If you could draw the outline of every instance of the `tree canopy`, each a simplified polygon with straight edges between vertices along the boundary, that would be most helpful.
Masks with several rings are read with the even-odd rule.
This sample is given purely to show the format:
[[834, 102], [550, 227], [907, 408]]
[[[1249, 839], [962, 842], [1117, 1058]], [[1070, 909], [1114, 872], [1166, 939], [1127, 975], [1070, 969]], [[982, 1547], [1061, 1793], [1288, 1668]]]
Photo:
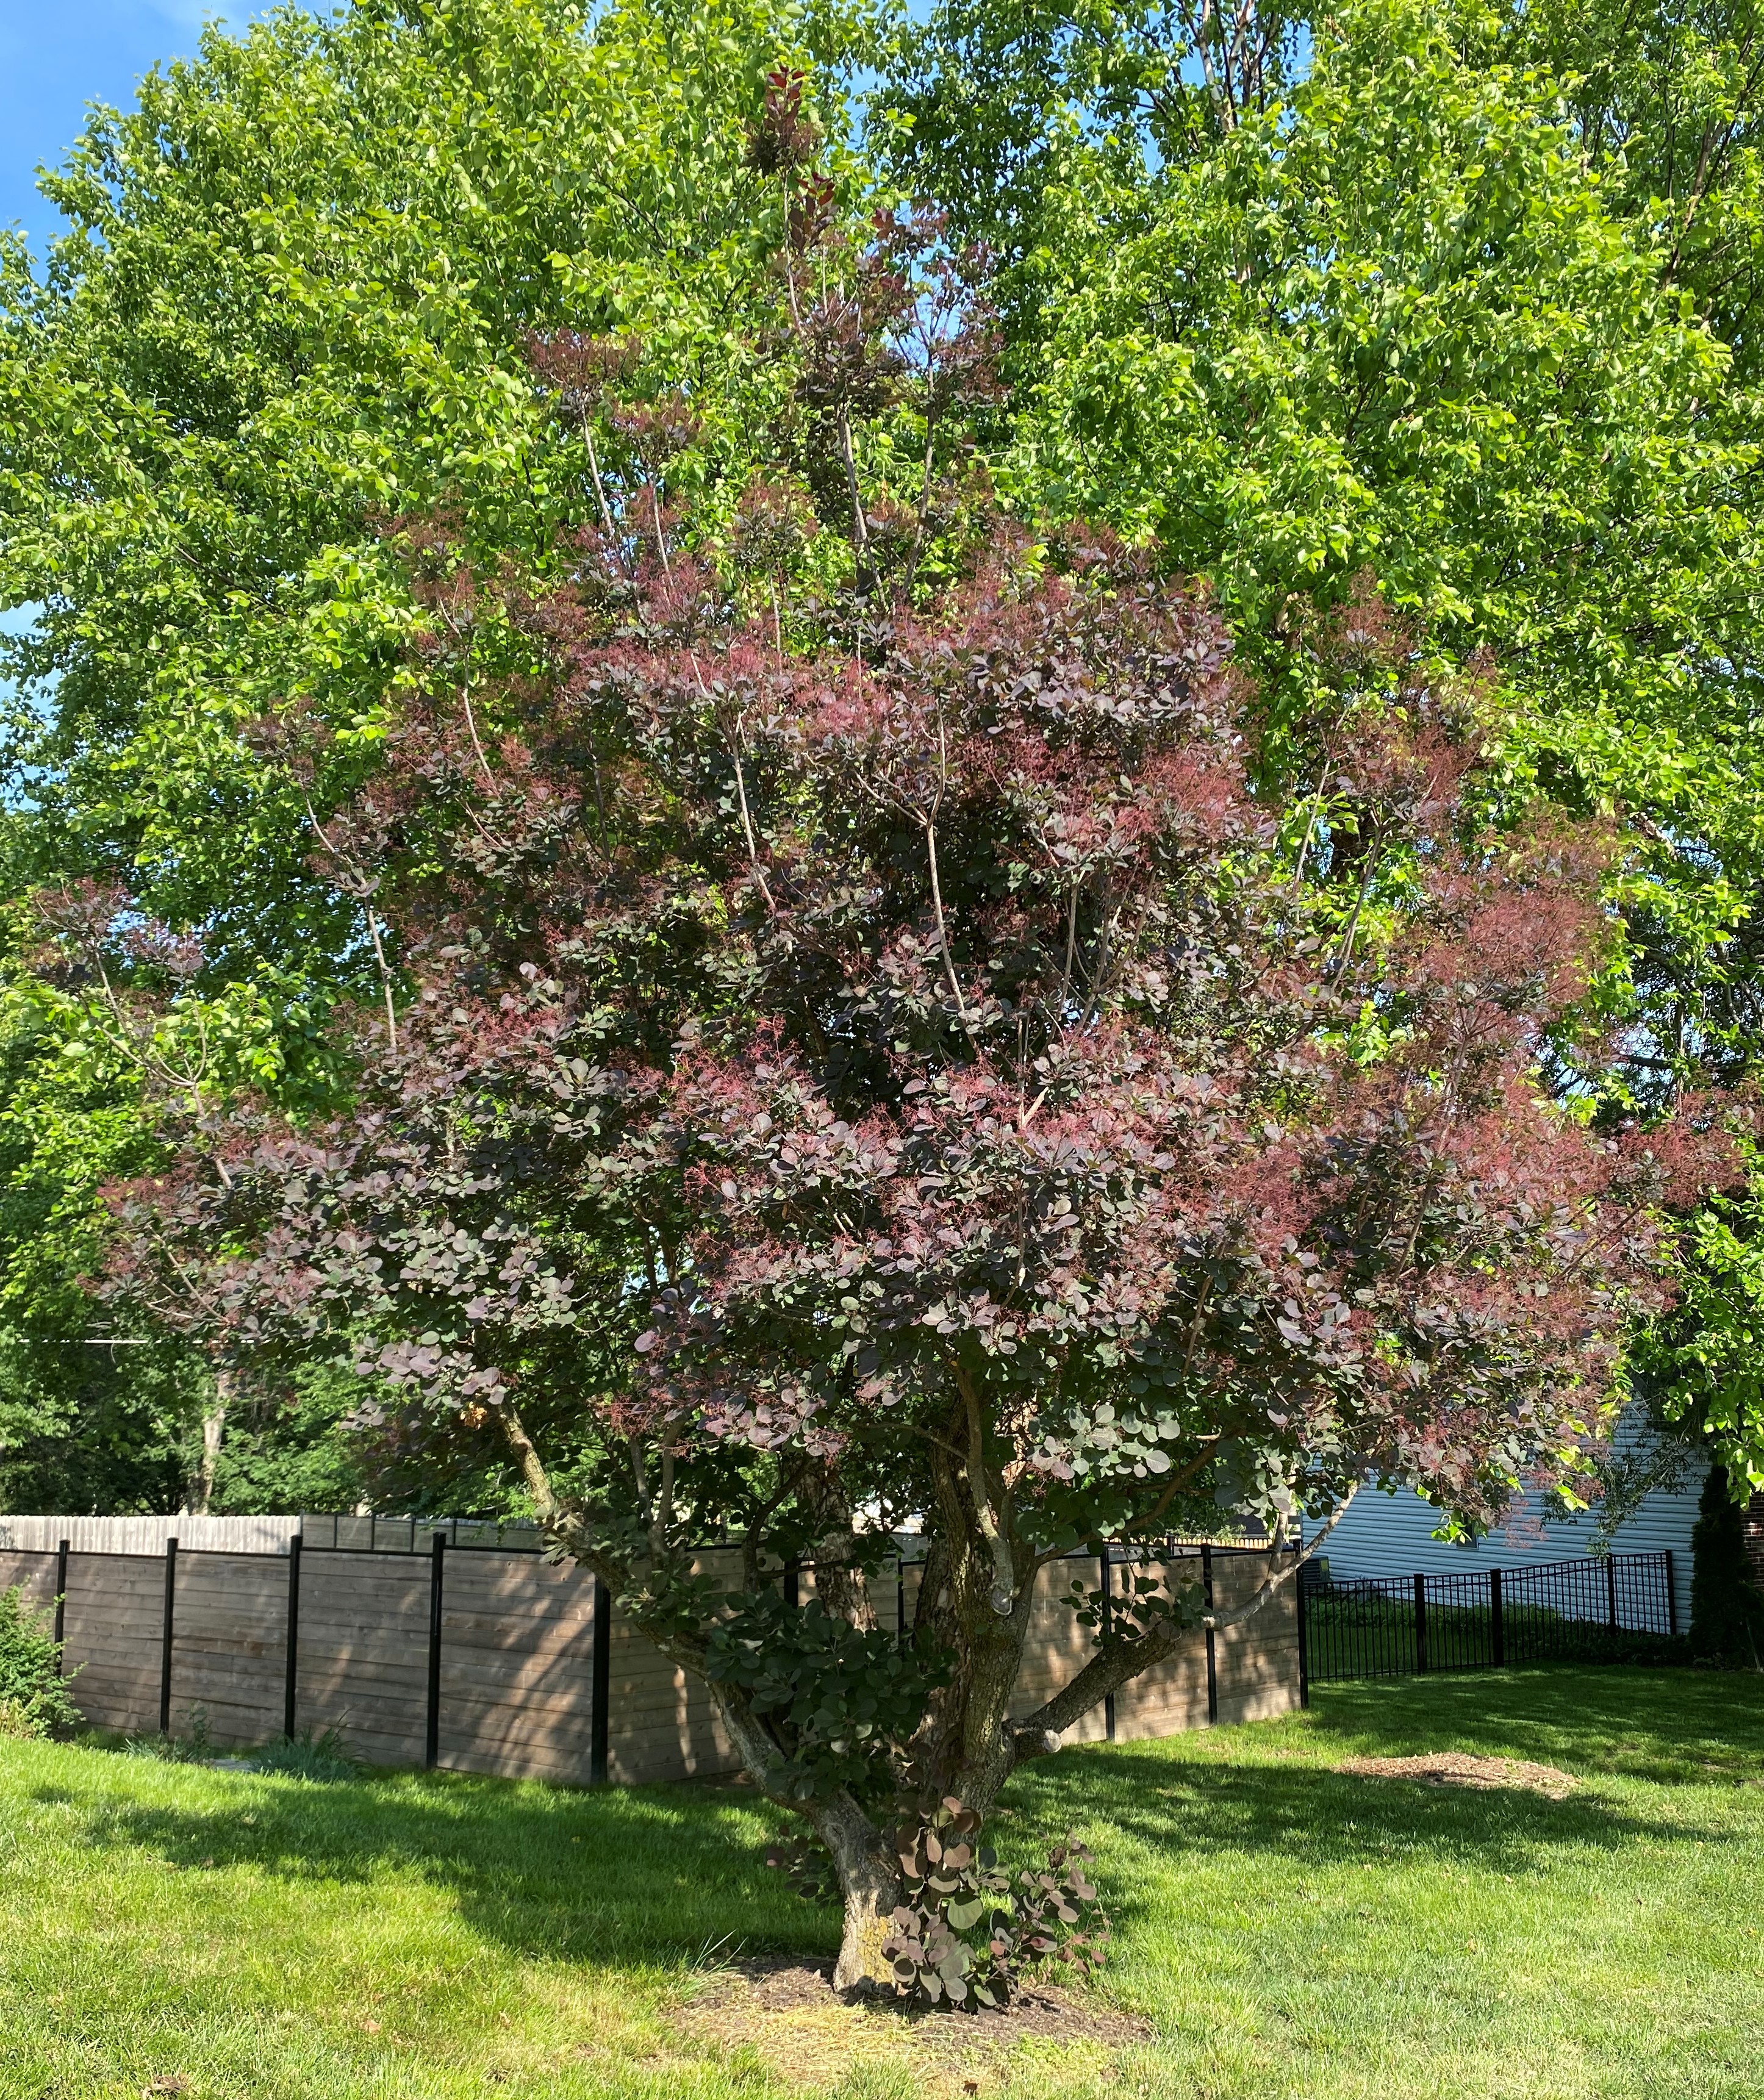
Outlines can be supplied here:
[[15, 240], [6, 245], [0, 342], [0, 598], [37, 609], [8, 667], [42, 696], [16, 734], [13, 761], [36, 806], [19, 871], [124, 875], [166, 920], [202, 926], [211, 969], [246, 977], [263, 959], [347, 961], [351, 909], [306, 879], [300, 811], [239, 732], [288, 700], [309, 701], [337, 732], [369, 745], [413, 624], [410, 593], [375, 521], [443, 502], [481, 548], [531, 554], [580, 507], [585, 479], [577, 450], [558, 443], [522, 350], [525, 332], [560, 322], [637, 333], [676, 382], [691, 375], [708, 427], [699, 457], [743, 446], [764, 410], [764, 368], [743, 325], [765, 275], [743, 128], [768, 67], [825, 60], [829, 94], [858, 49], [856, 22], [823, 11], [621, 6], [593, 24], [571, 0], [401, 9], [375, 2], [323, 20], [285, 8], [237, 38], [207, 32], [201, 60], [148, 78], [135, 111], [99, 115], [46, 191], [72, 223], [37, 272]]
[[[834, 7], [361, 4], [322, 24], [291, 10], [145, 84], [138, 111], [98, 117], [51, 188], [73, 228], [41, 265], [9, 244], [0, 298], [0, 599], [29, 607], [4, 829], [9, 925], [0, 1114], [0, 1485], [75, 1428], [82, 1496], [393, 1493], [412, 1507], [517, 1496], [712, 1696], [756, 1784], [804, 1814], [836, 1863], [848, 1909], [841, 1979], [882, 1973], [884, 1921], [915, 1876], [882, 1834], [906, 1789], [959, 1795], [966, 1815], [1205, 1614], [1190, 1591], [1136, 1590], [1089, 1663], [1030, 1716], [1009, 1705], [1038, 1574], [1073, 1543], [1340, 1512], [1366, 1485], [1420, 1491], [1459, 1535], [1495, 1523], [1522, 1488], [1582, 1496], [1638, 1352], [1741, 1472], [1759, 1454], [1749, 1321], [1758, 1202], [1735, 1169], [1757, 1012], [1757, 509], [1749, 28], [1722, 15], [1700, 59], [1669, 19], [1374, 0], [1309, 15], [951, 3], [917, 28]], [[878, 1632], [867, 1577], [908, 1520], [928, 1556], [911, 1640]], [[694, 1573], [711, 1536], [744, 1546], [734, 1594]], [[778, 1571], [809, 1556], [818, 1599], [788, 1610]]]

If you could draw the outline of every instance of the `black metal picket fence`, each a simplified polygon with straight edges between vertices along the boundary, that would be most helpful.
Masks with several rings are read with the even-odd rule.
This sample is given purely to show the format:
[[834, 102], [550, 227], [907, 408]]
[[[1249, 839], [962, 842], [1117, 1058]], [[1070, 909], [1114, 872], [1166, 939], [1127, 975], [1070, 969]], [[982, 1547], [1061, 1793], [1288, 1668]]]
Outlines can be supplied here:
[[1309, 1683], [1497, 1667], [1523, 1663], [1603, 1660], [1632, 1651], [1638, 1636], [1669, 1637], [1678, 1630], [1677, 1578], [1673, 1553], [1668, 1551], [1556, 1562], [1523, 1568], [1394, 1577], [1334, 1579], [1310, 1564], [1299, 1586], [1302, 1636]]

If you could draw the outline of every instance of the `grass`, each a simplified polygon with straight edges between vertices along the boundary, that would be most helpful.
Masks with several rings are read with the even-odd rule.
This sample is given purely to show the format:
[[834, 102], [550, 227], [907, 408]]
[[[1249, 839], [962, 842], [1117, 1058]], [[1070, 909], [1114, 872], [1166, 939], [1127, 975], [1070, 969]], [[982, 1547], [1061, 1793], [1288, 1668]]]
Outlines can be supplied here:
[[[1156, 2039], [1118, 2054], [1031, 2042], [971, 2078], [979, 2090], [1039, 2100], [1166, 2096], [1188, 2100], [1751, 2100], [1764, 2066], [1764, 1679], [1674, 1671], [1564, 1670], [1325, 1689], [1308, 1715], [1158, 1743], [1069, 1752], [1019, 1776], [999, 1824], [1007, 1855], [1074, 1825], [1096, 1846], [1119, 1937], [1109, 1995], [1151, 2018]], [[739, 1790], [679, 1788], [575, 1793], [470, 1777], [386, 1774], [326, 1785], [14, 1740], [0, 1742], [0, 2100], [135, 2100], [150, 2092], [224, 2100], [763, 2100], [811, 2089], [761, 2045], [726, 2047], [675, 2027], [669, 2013], [734, 1948], [822, 1954], [836, 1943], [836, 1918], [798, 1902], [761, 1863], [770, 1824]], [[1433, 1750], [1519, 1756], [1563, 1767], [1584, 1781], [1570, 1798], [1441, 1789], [1336, 1773], [1343, 1757]], [[965, 2086], [862, 2051], [814, 2086], [849, 2100], [893, 2100]]]

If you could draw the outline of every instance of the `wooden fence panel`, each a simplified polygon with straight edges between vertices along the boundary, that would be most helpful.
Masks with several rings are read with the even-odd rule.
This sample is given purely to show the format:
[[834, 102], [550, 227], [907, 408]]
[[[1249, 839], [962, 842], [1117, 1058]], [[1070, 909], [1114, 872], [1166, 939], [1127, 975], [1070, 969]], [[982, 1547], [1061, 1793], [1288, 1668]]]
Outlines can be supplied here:
[[[1296, 1576], [1246, 1622], [1222, 1630], [1217, 1637], [1218, 1718], [1222, 1724], [1268, 1718], [1296, 1708], [1299, 1695]], [[1269, 1573], [1269, 1563], [1263, 1555], [1215, 1556], [1215, 1598], [1223, 1608], [1245, 1601]]]
[[[1206, 1634], [1197, 1626], [1183, 1634], [1174, 1655], [1126, 1683], [1116, 1695], [1116, 1740], [1122, 1741], [1155, 1738], [1208, 1725], [1208, 1700]], [[1204, 1577], [1198, 1553], [1136, 1565], [1118, 1565], [1113, 1572], [1117, 1594], [1127, 1595], [1127, 1586], [1138, 1574], [1153, 1575], [1172, 1590], [1195, 1589], [1194, 1604], [1199, 1605], [1198, 1587]], [[1219, 1593], [1215, 1560], [1215, 1602]]]
[[297, 1727], [317, 1732], [334, 1727], [344, 1736], [351, 1754], [376, 1764], [419, 1765], [424, 1759], [426, 1724], [430, 1568], [426, 1559], [397, 1555], [320, 1551], [303, 1555], [300, 1612]]
[[303, 1520], [298, 1516], [207, 1516], [181, 1515], [104, 1517], [0, 1515], [0, 1548], [54, 1551], [61, 1538], [68, 1539], [73, 1552], [163, 1556], [168, 1538], [177, 1537], [182, 1552], [214, 1551], [257, 1554], [285, 1554], [289, 1538], [300, 1533]]
[[41, 1616], [52, 1612], [58, 1562], [55, 1552], [0, 1550], [0, 1590], [18, 1588], [23, 1591], [29, 1606]]
[[[1094, 1637], [1061, 1599], [1069, 1593], [1075, 1577], [1088, 1589], [1097, 1586], [1100, 1564], [1093, 1555], [1053, 1562], [1039, 1570], [1031, 1600], [1030, 1623], [1012, 1709], [1014, 1718], [1022, 1719], [1074, 1679], [1095, 1652]], [[1100, 1705], [1083, 1717], [1063, 1739], [1069, 1743], [1101, 1740], [1105, 1732], [1105, 1717]]]
[[[615, 1611], [611, 1617], [608, 1709], [608, 1771], [615, 1784], [723, 1775], [739, 1771], [739, 1762], [702, 1682], [672, 1664]], [[712, 1574], [724, 1588], [734, 1588], [740, 1580], [740, 1555], [734, 1549], [712, 1549], [695, 1563], [695, 1570]]]
[[185, 1551], [180, 1547], [177, 1566], [173, 1643], [171, 1726], [174, 1735], [187, 1736], [198, 1709], [204, 1714], [209, 1740], [224, 1747], [257, 1745], [280, 1730], [284, 1712], [289, 1578], [287, 1558], [262, 1554]]
[[587, 1784], [592, 1728], [592, 1657], [594, 1578], [578, 1568], [556, 1566], [538, 1557], [463, 1549], [446, 1554], [444, 1568], [438, 1762], [445, 1768]]
[[156, 1732], [159, 1724], [161, 1648], [164, 1618], [165, 1563], [161, 1558], [77, 1553], [70, 1558], [65, 1609], [64, 1665], [68, 1673], [79, 1672], [73, 1693], [82, 1714], [96, 1727], [132, 1732]]

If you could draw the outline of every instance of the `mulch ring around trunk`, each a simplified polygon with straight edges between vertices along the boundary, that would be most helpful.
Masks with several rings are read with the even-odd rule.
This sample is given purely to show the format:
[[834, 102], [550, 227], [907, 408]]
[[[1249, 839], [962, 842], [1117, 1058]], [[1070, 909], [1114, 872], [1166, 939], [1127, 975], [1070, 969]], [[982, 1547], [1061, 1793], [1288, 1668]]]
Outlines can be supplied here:
[[936, 2098], [1007, 2090], [1012, 2059], [1026, 2050], [1044, 2059], [1050, 2051], [1100, 2071], [1114, 2050], [1151, 2040], [1151, 2023], [1110, 2006], [1096, 1995], [1049, 1984], [1032, 1986], [1001, 2011], [973, 2014], [904, 2007], [894, 2001], [841, 1999], [831, 1988], [831, 1963], [814, 1965], [783, 1959], [742, 1959], [711, 1973], [673, 2018], [684, 2036], [727, 2050], [749, 2048], [788, 2085], [809, 2089], [838, 2085], [855, 2060], [897, 2064], [914, 2072], [915, 2091]]
[[1516, 1758], [1480, 1757], [1461, 1754], [1435, 1754], [1404, 1758], [1356, 1758], [1345, 1760], [1334, 1768], [1341, 1773], [1364, 1776], [1408, 1779], [1435, 1785], [1480, 1789], [1514, 1789], [1537, 1793], [1553, 1800], [1564, 1800], [1579, 1783], [1572, 1775], [1550, 1766]]

